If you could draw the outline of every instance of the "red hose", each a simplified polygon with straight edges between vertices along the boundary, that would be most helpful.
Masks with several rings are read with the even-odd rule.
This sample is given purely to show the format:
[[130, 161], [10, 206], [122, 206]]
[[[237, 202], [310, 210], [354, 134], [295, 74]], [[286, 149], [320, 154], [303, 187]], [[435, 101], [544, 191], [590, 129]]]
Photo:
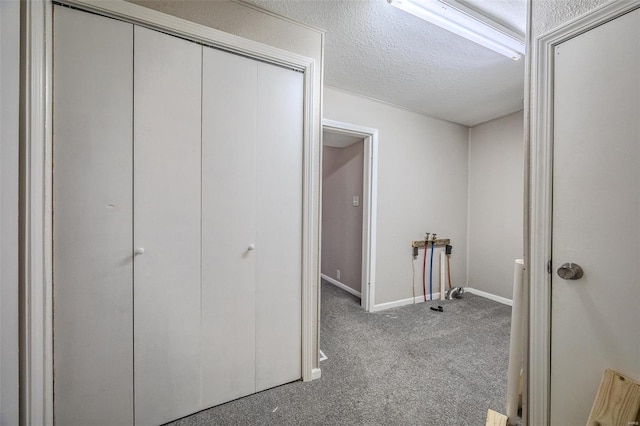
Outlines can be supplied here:
[[425, 303], [427, 301], [426, 294], [426, 268], [427, 248], [427, 243], [425, 240], [424, 251], [423, 270], [423, 291], [424, 299]]

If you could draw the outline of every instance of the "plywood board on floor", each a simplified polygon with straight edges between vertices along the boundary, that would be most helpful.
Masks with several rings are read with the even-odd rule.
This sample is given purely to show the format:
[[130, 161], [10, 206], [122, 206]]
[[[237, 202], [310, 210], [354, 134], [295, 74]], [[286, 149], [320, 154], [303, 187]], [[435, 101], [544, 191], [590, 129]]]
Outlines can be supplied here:
[[487, 426], [507, 426], [507, 422], [508, 418], [504, 415], [489, 409], [487, 414], [486, 425]]
[[638, 417], [640, 413], [640, 384], [632, 379], [610, 369], [606, 369], [590, 414], [587, 424], [589, 426], [622, 426], [637, 425]]

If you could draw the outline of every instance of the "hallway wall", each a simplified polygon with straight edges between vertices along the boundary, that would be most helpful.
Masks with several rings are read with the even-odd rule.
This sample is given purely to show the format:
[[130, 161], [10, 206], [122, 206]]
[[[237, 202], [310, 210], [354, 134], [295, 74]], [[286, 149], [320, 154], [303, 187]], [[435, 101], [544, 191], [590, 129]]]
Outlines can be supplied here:
[[[342, 283], [357, 292], [361, 292], [362, 268], [363, 209], [362, 204], [363, 190], [364, 144], [362, 141], [343, 148], [323, 146], [322, 232], [321, 273]], [[359, 202], [357, 207], [353, 205], [353, 196], [358, 196]], [[341, 272], [337, 277], [337, 270]]]

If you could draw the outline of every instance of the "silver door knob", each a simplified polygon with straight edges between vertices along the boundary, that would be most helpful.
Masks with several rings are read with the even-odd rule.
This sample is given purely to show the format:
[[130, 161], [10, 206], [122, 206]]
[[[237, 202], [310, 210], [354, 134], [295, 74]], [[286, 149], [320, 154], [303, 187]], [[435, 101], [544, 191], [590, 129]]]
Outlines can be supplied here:
[[576, 280], [580, 279], [583, 275], [583, 271], [581, 267], [577, 264], [573, 263], [564, 263], [559, 269], [558, 267], [557, 273], [559, 277], [565, 280]]
[[134, 250], [134, 254], [136, 255], [140, 255], [144, 254], [145, 251], [144, 248], [140, 247]]
[[250, 244], [248, 247], [248, 251], [252, 251], [256, 249], [254, 248], [256, 248], [254, 244]]

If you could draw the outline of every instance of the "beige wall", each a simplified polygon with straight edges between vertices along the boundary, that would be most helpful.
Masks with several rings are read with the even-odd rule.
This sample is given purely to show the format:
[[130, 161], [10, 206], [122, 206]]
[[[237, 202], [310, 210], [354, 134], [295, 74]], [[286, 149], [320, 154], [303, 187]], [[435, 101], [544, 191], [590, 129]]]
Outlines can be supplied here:
[[512, 300], [514, 260], [523, 257], [523, 200], [524, 156], [523, 111], [470, 128], [469, 147], [469, 250], [468, 283], [470, 287]]
[[[241, 2], [224, 0], [127, 0], [133, 3], [219, 30], [311, 58], [315, 61], [314, 92], [317, 96], [314, 101], [312, 114], [316, 117], [316, 124], [312, 130], [314, 145], [320, 149], [321, 127], [321, 112], [324, 32], [270, 13]], [[314, 280], [312, 291], [315, 299], [313, 316], [314, 328], [314, 352], [318, 353], [319, 336], [318, 331], [318, 280]], [[312, 175], [319, 177], [321, 172], [319, 163], [313, 165]], [[319, 178], [318, 185], [314, 190], [312, 195], [319, 203], [320, 197]], [[319, 245], [317, 244], [310, 258], [319, 259]], [[319, 278], [319, 265], [315, 264], [311, 275]], [[319, 227], [314, 232], [319, 243]]]
[[225, 0], [127, 0], [127, 1], [213, 28], [232, 34], [302, 55], [314, 59], [317, 65], [321, 66], [322, 52], [323, 32], [313, 28], [262, 10], [241, 2]]
[[[362, 202], [363, 190], [364, 144], [363, 140], [344, 148], [324, 146], [323, 151], [322, 223], [322, 240], [321, 273], [338, 281], [358, 292], [361, 292], [362, 266], [362, 245], [363, 213]], [[358, 207], [353, 206], [353, 196], [358, 196], [360, 202]], [[337, 270], [340, 270], [340, 278], [337, 277]]]
[[424, 238], [426, 232], [436, 233], [441, 236], [451, 238], [454, 250], [451, 262], [454, 285], [466, 285], [468, 154], [468, 127], [429, 117], [383, 103], [327, 87], [324, 93], [324, 118], [379, 129], [377, 194], [378, 198], [377, 220], [375, 304], [396, 301], [412, 297], [411, 280], [411, 240]]
[[0, 1], [0, 189], [0, 351], [0, 425], [18, 425], [18, 262], [18, 140], [19, 70], [20, 16], [19, 3], [15, 1]]

